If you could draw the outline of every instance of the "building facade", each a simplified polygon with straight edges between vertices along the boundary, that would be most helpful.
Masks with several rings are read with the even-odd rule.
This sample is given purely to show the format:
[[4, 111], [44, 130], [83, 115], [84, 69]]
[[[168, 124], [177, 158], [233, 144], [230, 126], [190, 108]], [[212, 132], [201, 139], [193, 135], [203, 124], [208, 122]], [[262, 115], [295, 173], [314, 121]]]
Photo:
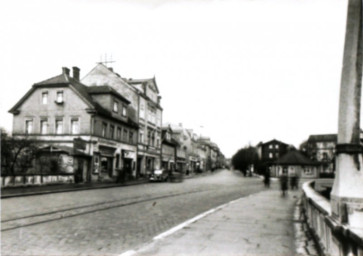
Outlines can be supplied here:
[[102, 64], [97, 64], [97, 66], [86, 75], [82, 80], [83, 83], [90, 86], [98, 86], [107, 85], [113, 88], [127, 99], [130, 101], [131, 115], [132, 120], [138, 124], [139, 128], [137, 136], [137, 145], [136, 177], [145, 176], [151, 173], [154, 169], [159, 169], [161, 166], [161, 141], [162, 109], [160, 105], [160, 97], [158, 88], [156, 82], [155, 77], [150, 79], [130, 79], [122, 78], [119, 74], [114, 72], [112, 68], [109, 68]]
[[70, 174], [74, 174], [76, 181], [85, 182], [116, 179], [121, 170], [131, 176], [135, 173], [136, 153], [137, 148], [136, 137], [138, 129], [137, 123], [133, 122], [130, 116], [132, 112], [129, 107], [130, 103], [126, 98], [109, 86], [89, 87], [81, 83], [79, 79], [80, 71], [78, 67], [73, 67], [73, 74], [72, 78], [68, 68], [62, 68], [62, 74], [33, 85], [28, 92], [9, 112], [13, 114], [13, 136], [26, 137], [36, 142], [45, 155], [47, 150], [58, 159], [59, 171]]

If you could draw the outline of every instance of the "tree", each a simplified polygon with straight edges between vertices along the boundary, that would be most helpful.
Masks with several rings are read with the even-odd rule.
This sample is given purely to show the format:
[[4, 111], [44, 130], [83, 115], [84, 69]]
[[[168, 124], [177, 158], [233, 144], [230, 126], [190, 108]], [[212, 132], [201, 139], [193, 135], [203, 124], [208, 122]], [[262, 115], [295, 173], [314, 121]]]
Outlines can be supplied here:
[[1, 161], [2, 173], [9, 175], [14, 175], [19, 172], [21, 173], [25, 173], [35, 157], [36, 151], [37, 153], [37, 148], [34, 143], [28, 137], [22, 138], [18, 137], [10, 136], [5, 129], [1, 128], [0, 127], [1, 145]]
[[246, 175], [248, 169], [251, 165], [255, 165], [258, 164], [258, 156], [256, 148], [251, 146], [246, 147], [239, 150], [233, 155], [232, 160], [232, 164], [234, 168], [240, 171], [245, 175]]

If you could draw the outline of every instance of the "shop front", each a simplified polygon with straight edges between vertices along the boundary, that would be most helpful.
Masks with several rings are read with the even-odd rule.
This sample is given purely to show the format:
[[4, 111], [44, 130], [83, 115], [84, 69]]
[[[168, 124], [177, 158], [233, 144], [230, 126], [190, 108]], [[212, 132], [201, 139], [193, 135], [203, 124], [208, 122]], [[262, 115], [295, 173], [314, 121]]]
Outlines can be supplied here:
[[127, 179], [135, 178], [136, 176], [136, 153], [135, 151], [127, 150], [123, 150], [121, 151], [122, 161], [122, 171], [124, 175], [125, 175]]
[[113, 177], [115, 176], [114, 169], [114, 164], [116, 148], [105, 146], [99, 146], [99, 150], [98, 152], [94, 152], [93, 161], [93, 179], [102, 180], [109, 180]]

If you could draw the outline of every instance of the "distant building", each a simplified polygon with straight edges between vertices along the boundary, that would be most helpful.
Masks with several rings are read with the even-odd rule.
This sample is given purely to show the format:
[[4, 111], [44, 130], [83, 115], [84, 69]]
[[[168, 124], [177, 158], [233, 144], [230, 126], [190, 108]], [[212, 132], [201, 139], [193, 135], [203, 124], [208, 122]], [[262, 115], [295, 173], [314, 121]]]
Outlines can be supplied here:
[[63, 173], [74, 174], [76, 182], [115, 179], [121, 169], [131, 176], [135, 174], [135, 169], [137, 146], [136, 138], [139, 125], [130, 118], [130, 101], [111, 87], [106, 85], [95, 87], [87, 87], [79, 81], [80, 70], [73, 66], [73, 77], [70, 76], [70, 71], [67, 67], [62, 69], [62, 74], [35, 84], [30, 89], [9, 112], [13, 114], [13, 136], [32, 138], [41, 148], [44, 154], [57, 158], [59, 166], [59, 172]]
[[319, 164], [316, 162], [311, 160], [300, 152], [301, 151], [293, 150], [287, 153], [271, 164], [271, 176], [275, 177], [279, 177], [284, 171], [289, 177], [296, 176], [305, 179], [311, 179], [319, 177]]
[[289, 146], [289, 145], [283, 142], [274, 139], [272, 140], [264, 143], [260, 142], [257, 146], [257, 149], [259, 157], [262, 161], [267, 162], [273, 162], [279, 158], [283, 155], [287, 153]]
[[320, 135], [310, 135], [307, 141], [306, 146], [306, 154], [311, 160], [316, 161], [321, 164], [322, 168], [322, 172], [330, 173], [334, 172], [335, 166], [335, 150], [337, 142], [337, 134], [322, 134]]
[[163, 127], [162, 128], [162, 152], [161, 156], [162, 164], [162, 168], [170, 172], [176, 170], [177, 156], [176, 157], [177, 151], [177, 147], [178, 149], [179, 144], [172, 136], [172, 130], [169, 126], [165, 126]]

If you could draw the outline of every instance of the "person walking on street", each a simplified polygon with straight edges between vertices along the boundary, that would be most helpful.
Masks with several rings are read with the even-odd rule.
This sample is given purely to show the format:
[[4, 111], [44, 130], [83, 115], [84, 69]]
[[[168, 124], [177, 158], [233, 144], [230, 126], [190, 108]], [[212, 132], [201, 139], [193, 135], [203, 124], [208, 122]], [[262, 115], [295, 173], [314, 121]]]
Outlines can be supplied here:
[[265, 187], [269, 188], [270, 186], [270, 174], [269, 170], [266, 170], [264, 174], [264, 183]]
[[282, 194], [282, 196], [285, 196], [287, 193], [288, 185], [288, 181], [287, 170], [283, 170], [283, 171], [280, 177], [280, 183]]

